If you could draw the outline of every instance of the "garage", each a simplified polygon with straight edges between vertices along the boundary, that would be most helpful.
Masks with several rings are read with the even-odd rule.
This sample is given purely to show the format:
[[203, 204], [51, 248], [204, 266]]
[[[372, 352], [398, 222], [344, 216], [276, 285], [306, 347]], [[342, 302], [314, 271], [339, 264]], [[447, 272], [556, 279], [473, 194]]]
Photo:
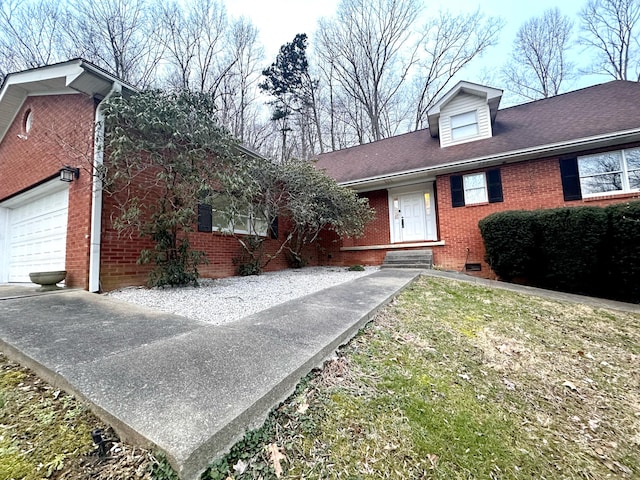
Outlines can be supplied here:
[[66, 241], [68, 210], [68, 187], [58, 180], [54, 180], [24, 193], [2, 204], [7, 230], [4, 241], [6, 246], [2, 261], [6, 273], [1, 276], [10, 282], [29, 282], [29, 272], [38, 271], [65, 270]]

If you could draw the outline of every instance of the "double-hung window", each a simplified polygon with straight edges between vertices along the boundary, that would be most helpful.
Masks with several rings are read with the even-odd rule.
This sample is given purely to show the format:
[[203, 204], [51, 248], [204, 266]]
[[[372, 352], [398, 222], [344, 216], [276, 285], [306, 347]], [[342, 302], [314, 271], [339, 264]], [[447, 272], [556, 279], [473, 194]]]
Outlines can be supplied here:
[[455, 141], [474, 136], [479, 133], [478, 126], [477, 111], [473, 111], [451, 116], [450, 118], [451, 126], [451, 137], [453, 141]]
[[463, 183], [465, 204], [470, 205], [468, 204], [488, 203], [486, 176], [484, 172], [471, 174], [463, 175]]
[[640, 190], [640, 148], [608, 152], [578, 157], [578, 168], [580, 187], [583, 196], [596, 196], [617, 193], [633, 192]]
[[458, 175], [452, 175], [450, 178], [452, 206], [457, 207], [468, 205], [501, 202], [503, 201], [503, 195], [500, 169], [493, 169], [482, 172]]

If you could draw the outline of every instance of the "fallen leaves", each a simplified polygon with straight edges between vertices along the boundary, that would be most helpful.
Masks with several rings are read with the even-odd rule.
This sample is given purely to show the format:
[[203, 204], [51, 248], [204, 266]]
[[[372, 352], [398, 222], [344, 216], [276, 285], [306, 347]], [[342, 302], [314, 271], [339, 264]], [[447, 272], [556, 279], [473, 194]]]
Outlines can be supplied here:
[[277, 478], [281, 477], [283, 473], [281, 462], [282, 460], [286, 460], [286, 457], [283, 452], [283, 449], [276, 444], [278, 443], [271, 443], [266, 447], [269, 455], [269, 458], [274, 469], [275, 474]]
[[502, 381], [505, 386], [506, 386], [507, 390], [515, 390], [515, 383], [506, 378], [502, 378]]
[[305, 414], [309, 408], [309, 404], [306, 397], [303, 397], [300, 402], [299, 407], [298, 405], [297, 412], [300, 414]]

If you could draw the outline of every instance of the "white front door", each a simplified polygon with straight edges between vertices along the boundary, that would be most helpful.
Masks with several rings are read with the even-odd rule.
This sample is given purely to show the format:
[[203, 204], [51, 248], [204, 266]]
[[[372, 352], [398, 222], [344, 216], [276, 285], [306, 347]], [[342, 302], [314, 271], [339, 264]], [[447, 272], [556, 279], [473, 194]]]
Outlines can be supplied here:
[[432, 241], [437, 239], [435, 219], [435, 209], [432, 192], [433, 188], [432, 184], [426, 184], [421, 191], [391, 191], [389, 196], [390, 208], [391, 243]]
[[425, 220], [423, 195], [419, 193], [408, 194], [400, 195], [399, 201], [400, 217], [400, 226], [401, 242], [425, 240]]

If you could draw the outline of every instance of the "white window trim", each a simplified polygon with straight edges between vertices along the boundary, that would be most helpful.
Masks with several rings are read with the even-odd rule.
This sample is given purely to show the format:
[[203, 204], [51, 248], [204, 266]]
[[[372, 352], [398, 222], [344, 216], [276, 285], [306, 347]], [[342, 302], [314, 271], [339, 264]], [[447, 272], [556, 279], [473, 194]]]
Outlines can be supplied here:
[[[487, 181], [486, 172], [475, 172], [477, 173], [467, 174], [463, 175], [463, 188], [465, 205], [473, 205], [484, 204], [489, 202], [488, 195], [488, 188]], [[467, 191], [472, 189], [468, 189], [466, 183], [467, 183], [467, 178], [481, 176], [483, 180], [483, 184], [484, 194], [483, 198], [479, 201], [469, 201], [468, 198]], [[481, 188], [474, 188], [474, 190], [478, 190]]]
[[[586, 175], [579, 175], [580, 186], [582, 191], [582, 179], [600, 175], [621, 173], [622, 189], [620, 190], [612, 190], [604, 192], [588, 193], [582, 192], [582, 198], [591, 198], [604, 197], [614, 195], [621, 195], [639, 192], [640, 189], [631, 189], [629, 181], [629, 173], [626, 155], [626, 152], [630, 150], [640, 150], [640, 148], [632, 148], [634, 149], [617, 150], [605, 152], [601, 152], [601, 154], [620, 152], [621, 156], [621, 169], [611, 172], [605, 172], [600, 174]], [[580, 160], [597, 157], [600, 153], [578, 157], [578, 168], [579, 170]]]
[[[479, 135], [479, 131], [478, 114], [477, 110], [470, 111], [450, 116], [450, 123], [451, 141], [456, 142], [472, 138], [473, 138]], [[456, 137], [456, 132], [471, 126], [475, 126], [475, 132], [466, 134]], [[458, 125], [453, 125], [458, 119], [461, 123]]]

